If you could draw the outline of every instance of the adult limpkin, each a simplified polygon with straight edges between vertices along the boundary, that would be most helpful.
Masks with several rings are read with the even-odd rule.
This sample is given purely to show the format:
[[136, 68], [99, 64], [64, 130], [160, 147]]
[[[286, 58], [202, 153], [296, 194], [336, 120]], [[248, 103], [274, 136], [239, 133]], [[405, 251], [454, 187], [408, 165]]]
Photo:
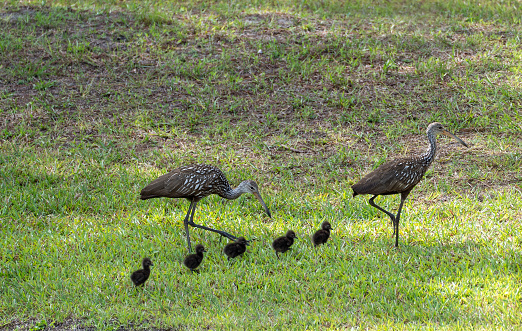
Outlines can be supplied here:
[[[434, 122], [429, 125], [426, 132], [429, 143], [429, 147], [425, 153], [421, 155], [396, 159], [383, 164], [373, 171], [362, 178], [359, 182], [352, 186], [353, 192], [353, 197], [358, 195], [371, 194], [374, 196], [369, 199], [369, 204], [374, 207], [387, 214], [390, 218], [394, 227], [395, 243], [395, 247], [398, 247], [399, 229], [399, 223], [401, 211], [405, 200], [413, 188], [418, 184], [433, 161], [435, 157], [437, 147], [436, 142], [436, 138], [437, 134], [444, 134], [455, 139], [464, 146], [468, 147], [465, 142], [448, 131], [439, 122]], [[401, 194], [401, 201], [396, 216], [375, 204], [374, 199], [379, 195], [392, 195], [394, 194]]]
[[258, 185], [253, 180], [246, 180], [240, 183], [236, 188], [232, 189], [228, 181], [222, 171], [216, 167], [210, 165], [200, 164], [195, 165], [183, 166], [161, 176], [149, 184], [141, 190], [141, 200], [164, 197], [171, 198], [184, 198], [190, 201], [190, 205], [184, 221], [185, 229], [189, 252], [191, 251], [191, 246], [188, 225], [198, 228], [215, 232], [232, 240], [238, 239], [236, 237], [224, 231], [214, 229], [193, 223], [193, 218], [197, 203], [205, 197], [212, 194], [216, 194], [222, 197], [230, 200], [235, 199], [245, 193], [252, 193], [259, 201], [270, 218], [271, 216], [270, 212], [259, 192]]

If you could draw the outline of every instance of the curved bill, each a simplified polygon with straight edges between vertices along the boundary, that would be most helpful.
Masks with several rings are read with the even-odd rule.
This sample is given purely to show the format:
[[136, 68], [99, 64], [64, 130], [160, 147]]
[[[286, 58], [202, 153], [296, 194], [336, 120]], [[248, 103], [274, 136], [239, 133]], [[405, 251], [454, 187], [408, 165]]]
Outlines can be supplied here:
[[254, 195], [259, 201], [262, 205], [265, 211], [271, 219], [271, 214], [268, 208], [258, 192], [255, 192], [253, 193]]
[[446, 130], [445, 129], [442, 133], [448, 136], [453, 138], [466, 147], [469, 147], [465, 142], [453, 134]]

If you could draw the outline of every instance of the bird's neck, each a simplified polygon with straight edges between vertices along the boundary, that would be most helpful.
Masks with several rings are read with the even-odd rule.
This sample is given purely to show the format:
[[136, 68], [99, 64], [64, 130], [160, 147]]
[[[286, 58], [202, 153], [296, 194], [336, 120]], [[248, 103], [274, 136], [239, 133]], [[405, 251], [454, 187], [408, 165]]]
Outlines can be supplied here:
[[236, 199], [244, 193], [239, 185], [238, 187], [237, 187], [233, 189], [231, 187], [223, 193], [222, 197], [227, 199], [232, 200]]
[[429, 166], [433, 161], [435, 157], [436, 153], [437, 146], [436, 145], [436, 139], [435, 135], [428, 131], [427, 136], [430, 145], [429, 146], [425, 153], [420, 157], [423, 162], [426, 166]]
[[150, 266], [146, 265], [144, 265], [143, 268], [145, 271], [150, 271]]
[[198, 257], [203, 258], [203, 252], [198, 252], [196, 253]]

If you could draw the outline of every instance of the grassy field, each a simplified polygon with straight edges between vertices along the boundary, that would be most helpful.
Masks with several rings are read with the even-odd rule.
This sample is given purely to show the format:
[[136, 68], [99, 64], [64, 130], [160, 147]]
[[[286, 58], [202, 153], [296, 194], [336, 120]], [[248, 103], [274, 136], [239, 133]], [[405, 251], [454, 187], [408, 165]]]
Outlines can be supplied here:
[[[4, 1], [0, 9], [0, 329], [64, 329], [81, 326], [103, 330], [151, 328], [166, 329], [522, 329], [522, 177], [520, 173], [522, 161], [522, 4], [517, 1], [397, 1], [265, 1], [86, 1]], [[199, 275], [189, 273], [181, 263], [187, 251], [182, 222], [189, 202], [164, 199], [139, 201], [139, 190], [158, 176], [181, 165], [202, 161], [219, 166], [236, 186], [243, 178], [256, 180], [273, 216], [270, 220], [250, 195], [229, 202], [214, 196], [201, 201], [196, 212], [195, 222], [255, 239], [244, 256], [228, 263], [221, 250], [226, 243], [215, 234], [192, 229], [192, 243], [203, 243], [208, 249]], [[387, 159], [424, 151], [427, 146], [425, 128], [437, 120], [469, 144], [468, 149], [447, 138], [440, 138], [438, 158], [408, 199], [402, 212], [400, 247], [394, 250], [390, 220], [367, 203], [367, 196], [351, 197], [350, 186]], [[278, 261], [269, 245], [272, 239], [292, 228], [301, 240]], [[137, 292], [128, 277], [146, 255], [155, 263], [149, 283]], [[313, 250], [308, 236], [326, 219], [334, 226], [330, 244]], [[397, 210], [399, 196], [377, 198], [386, 209]]]

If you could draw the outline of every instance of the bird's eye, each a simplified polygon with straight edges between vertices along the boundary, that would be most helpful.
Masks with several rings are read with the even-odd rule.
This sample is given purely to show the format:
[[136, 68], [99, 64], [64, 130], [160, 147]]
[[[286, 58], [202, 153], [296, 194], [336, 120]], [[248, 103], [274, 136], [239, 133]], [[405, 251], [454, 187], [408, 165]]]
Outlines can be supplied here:
[[254, 187], [251, 186], [250, 188], [253, 192], [255, 190]]

